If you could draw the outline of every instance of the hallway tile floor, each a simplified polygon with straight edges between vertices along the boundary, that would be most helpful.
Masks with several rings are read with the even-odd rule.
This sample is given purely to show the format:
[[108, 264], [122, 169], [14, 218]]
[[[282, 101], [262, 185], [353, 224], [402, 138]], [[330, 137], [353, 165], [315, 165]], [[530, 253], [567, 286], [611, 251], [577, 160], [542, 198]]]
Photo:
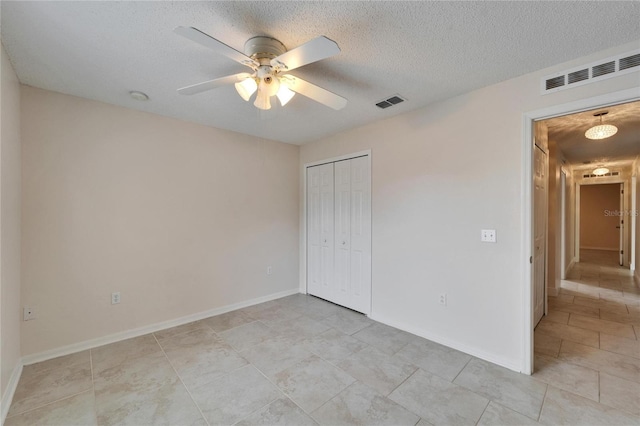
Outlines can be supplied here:
[[363, 316], [314, 297], [298, 294], [176, 327], [25, 367], [5, 425], [232, 425], [316, 425], [430, 425], [522, 425], [537, 424], [640, 425], [640, 291], [625, 271], [615, 267], [578, 263], [556, 297], [549, 298], [550, 311], [535, 330], [536, 373], [529, 377], [371, 320]]

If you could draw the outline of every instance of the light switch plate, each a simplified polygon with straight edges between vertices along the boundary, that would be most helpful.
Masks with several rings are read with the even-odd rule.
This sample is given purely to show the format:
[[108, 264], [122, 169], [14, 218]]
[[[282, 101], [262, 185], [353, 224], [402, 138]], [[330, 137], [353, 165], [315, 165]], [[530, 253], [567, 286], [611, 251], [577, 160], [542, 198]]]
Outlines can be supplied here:
[[481, 241], [484, 242], [496, 243], [496, 230], [487, 229], [485, 230], [481, 230]]

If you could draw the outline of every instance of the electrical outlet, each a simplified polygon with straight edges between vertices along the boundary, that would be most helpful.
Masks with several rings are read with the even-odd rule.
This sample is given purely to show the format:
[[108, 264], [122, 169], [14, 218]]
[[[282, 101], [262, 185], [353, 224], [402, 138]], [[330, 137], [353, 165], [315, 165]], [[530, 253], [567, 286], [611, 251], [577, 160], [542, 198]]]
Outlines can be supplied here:
[[121, 296], [120, 292], [115, 292], [111, 294], [111, 304], [119, 304], [121, 300]]
[[489, 229], [487, 230], [481, 230], [481, 241], [484, 242], [496, 243], [496, 230], [493, 230]]
[[439, 297], [439, 304], [445, 306], [447, 305], [447, 294], [445, 293], [441, 293]]
[[268, 266], [267, 269], [267, 275], [272, 275], [273, 272], [272, 267], [273, 266]]
[[32, 307], [26, 307], [26, 305], [23, 309], [23, 320], [26, 321], [32, 320], [36, 318], [36, 316], [35, 309]]

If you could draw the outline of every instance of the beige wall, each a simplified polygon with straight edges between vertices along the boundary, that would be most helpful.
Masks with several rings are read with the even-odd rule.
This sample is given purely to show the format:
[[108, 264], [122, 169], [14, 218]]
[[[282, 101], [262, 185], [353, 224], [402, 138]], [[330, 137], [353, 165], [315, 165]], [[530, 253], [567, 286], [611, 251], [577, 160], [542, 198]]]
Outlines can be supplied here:
[[20, 358], [20, 289], [21, 201], [21, 155], [20, 114], [20, 85], [3, 46], [1, 52], [1, 72], [0, 149], [0, 315], [0, 398], [5, 395], [10, 377]]
[[585, 185], [581, 186], [580, 200], [580, 249], [587, 249], [614, 250], [619, 250], [620, 244], [620, 230], [615, 228], [620, 225], [620, 220], [618, 216], [606, 215], [605, 210], [612, 212], [615, 211], [620, 211], [620, 184], [600, 184], [596, 185]]
[[[449, 100], [352, 130], [303, 146], [301, 150], [301, 164], [368, 149], [372, 149], [372, 317], [459, 348], [515, 369], [522, 367], [524, 333], [522, 261], [531, 255], [522, 251], [523, 113], [638, 86], [636, 73], [547, 95], [539, 94], [540, 78], [548, 74], [636, 48], [640, 45], [636, 42], [484, 88]], [[480, 243], [480, 229], [497, 228], [497, 244]], [[438, 304], [439, 293], [447, 293], [447, 307]]]
[[640, 285], [640, 215], [639, 217], [640, 211], [640, 161], [637, 160], [634, 169], [634, 174], [636, 177], [636, 192], [635, 211], [632, 211], [636, 218], [635, 235], [635, 274], [636, 282]]
[[[298, 284], [298, 175], [299, 147], [288, 145], [24, 86], [22, 92], [23, 182], [23, 302], [37, 308], [38, 319], [22, 323], [22, 355], [27, 355], [296, 288]], [[111, 305], [110, 294], [121, 291], [121, 304]], [[273, 266], [273, 275], [267, 276], [266, 267]]]

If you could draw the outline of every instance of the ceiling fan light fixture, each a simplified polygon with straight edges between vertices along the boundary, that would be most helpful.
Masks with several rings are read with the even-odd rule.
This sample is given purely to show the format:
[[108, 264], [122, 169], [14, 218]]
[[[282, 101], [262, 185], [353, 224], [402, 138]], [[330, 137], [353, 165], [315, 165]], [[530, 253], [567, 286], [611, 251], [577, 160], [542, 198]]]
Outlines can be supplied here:
[[592, 173], [597, 176], [603, 176], [609, 173], [610, 171], [611, 170], [603, 166], [599, 166], [598, 168], [594, 169]]
[[[263, 88], [259, 86], [258, 91], [254, 105], [256, 107], [263, 110], [267, 110], [271, 109], [270, 96]], [[262, 87], [262, 82], [261, 85]]]
[[276, 95], [277, 95], [278, 98], [282, 106], [284, 106], [294, 97], [295, 93], [291, 90], [284, 84], [281, 81], [280, 87]]
[[595, 140], [599, 140], [608, 138], [616, 134], [618, 130], [616, 126], [608, 124], [603, 124], [603, 116], [609, 113], [606, 111], [594, 114], [594, 116], [601, 118], [599, 124], [588, 129], [585, 133], [585, 137], [589, 139]]
[[245, 101], [249, 101], [252, 94], [257, 90], [258, 86], [253, 77], [249, 77], [239, 82], [235, 83], [235, 88], [238, 93]]

